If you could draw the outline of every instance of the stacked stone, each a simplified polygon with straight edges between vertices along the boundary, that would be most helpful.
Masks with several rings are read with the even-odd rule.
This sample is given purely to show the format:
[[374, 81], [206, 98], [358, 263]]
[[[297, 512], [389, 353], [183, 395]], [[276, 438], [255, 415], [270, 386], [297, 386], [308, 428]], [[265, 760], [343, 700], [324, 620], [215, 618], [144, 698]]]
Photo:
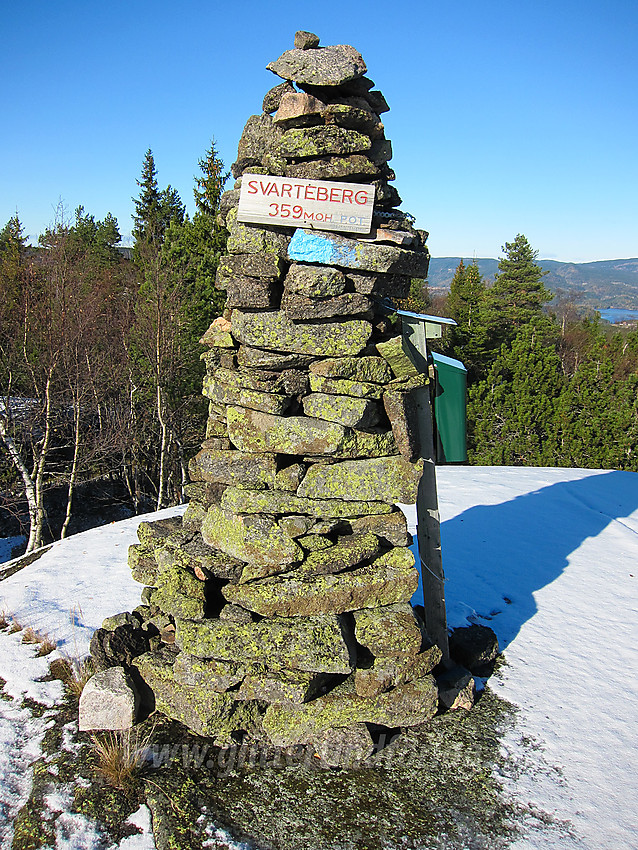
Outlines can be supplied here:
[[[437, 711], [437, 688], [431, 672], [441, 658], [409, 602], [419, 584], [405, 519], [397, 504], [415, 502], [422, 468], [413, 397], [426, 382], [403, 354], [399, 332], [381, 308], [378, 297], [405, 297], [412, 276], [425, 277], [428, 264], [425, 238], [397, 208], [400, 198], [389, 182], [395, 176], [387, 164], [391, 153], [379, 115], [389, 107], [365, 75], [364, 59], [350, 46], [320, 47], [315, 35], [297, 32], [294, 48], [267, 67], [285, 80], [265, 95], [263, 113], [247, 120], [233, 169], [238, 184], [222, 198], [222, 215], [231, 236], [219, 266], [217, 285], [227, 291], [227, 311], [206, 332], [204, 395], [210, 400], [206, 439], [191, 466], [190, 503], [182, 522], [165, 520], [140, 526], [140, 543], [129, 555], [134, 577], [147, 585], [138, 614], [156, 634], [151, 650], [133, 659], [134, 668], [153, 691], [156, 708], [222, 745], [247, 732], [281, 746], [310, 743], [324, 756], [344, 744], [352, 756], [364, 757], [373, 747], [366, 723], [394, 727], [421, 724]], [[243, 224], [237, 218], [240, 184], [245, 173], [376, 184], [372, 233], [355, 238], [324, 232]]]

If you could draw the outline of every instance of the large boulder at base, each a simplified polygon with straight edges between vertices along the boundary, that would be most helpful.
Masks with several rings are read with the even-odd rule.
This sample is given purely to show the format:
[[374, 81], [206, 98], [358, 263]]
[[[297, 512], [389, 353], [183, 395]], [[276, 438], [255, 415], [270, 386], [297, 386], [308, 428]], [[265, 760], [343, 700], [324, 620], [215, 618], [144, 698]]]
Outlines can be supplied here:
[[132, 680], [121, 667], [112, 667], [92, 676], [85, 685], [79, 701], [79, 731], [99, 730], [122, 731], [134, 725], [139, 698]]

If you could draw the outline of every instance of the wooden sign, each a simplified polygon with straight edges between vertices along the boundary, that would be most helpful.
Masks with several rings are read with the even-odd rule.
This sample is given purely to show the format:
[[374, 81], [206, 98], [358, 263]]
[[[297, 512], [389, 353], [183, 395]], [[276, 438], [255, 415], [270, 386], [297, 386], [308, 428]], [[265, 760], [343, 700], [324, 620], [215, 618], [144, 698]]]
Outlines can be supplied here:
[[374, 185], [322, 181], [253, 174], [247, 173], [242, 178], [238, 218], [240, 222], [359, 233], [366, 234], [370, 233], [375, 191]]

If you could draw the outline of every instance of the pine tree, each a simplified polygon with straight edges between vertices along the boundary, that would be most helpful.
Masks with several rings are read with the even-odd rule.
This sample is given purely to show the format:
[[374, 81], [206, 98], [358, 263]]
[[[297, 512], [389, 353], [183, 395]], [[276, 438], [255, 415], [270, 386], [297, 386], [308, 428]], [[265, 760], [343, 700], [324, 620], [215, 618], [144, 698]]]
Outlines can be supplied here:
[[505, 256], [499, 259], [499, 271], [492, 286], [488, 289], [483, 304], [483, 313], [482, 320], [485, 325], [489, 347], [498, 350], [503, 343], [508, 344], [512, 342], [520, 328], [543, 315], [543, 305], [552, 299], [552, 295], [542, 284], [542, 279], [546, 272], [535, 263], [538, 252], [533, 250], [525, 236], [519, 233], [512, 243], [505, 243], [503, 249]]

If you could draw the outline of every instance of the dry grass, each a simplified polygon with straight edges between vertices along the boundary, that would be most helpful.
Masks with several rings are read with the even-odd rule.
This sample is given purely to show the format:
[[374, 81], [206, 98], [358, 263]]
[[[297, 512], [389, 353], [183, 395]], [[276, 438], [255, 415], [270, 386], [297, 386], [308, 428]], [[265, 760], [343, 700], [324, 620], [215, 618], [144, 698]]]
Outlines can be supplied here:
[[11, 623], [9, 629], [9, 635], [17, 632], [22, 631], [23, 627], [18, 621], [11, 617]]
[[152, 732], [141, 736], [138, 728], [110, 732], [99, 735], [93, 735], [91, 739], [98, 763], [95, 770], [109, 785], [121, 790], [128, 790], [134, 785], [143, 768], [146, 761], [146, 755]]
[[68, 679], [64, 682], [69, 692], [79, 701], [81, 695], [85, 685], [95, 672], [94, 666], [90, 656], [81, 660], [73, 659], [69, 659], [69, 667], [70, 673]]
[[22, 644], [39, 644], [39, 647], [36, 653], [36, 656], [40, 657], [48, 655], [57, 648], [56, 642], [50, 638], [47, 634], [43, 634], [35, 630], [31, 627], [27, 627], [24, 631], [22, 638]]
[[0, 630], [5, 630], [10, 626], [10, 621], [7, 614], [5, 610], [1, 610], [0, 613]]

